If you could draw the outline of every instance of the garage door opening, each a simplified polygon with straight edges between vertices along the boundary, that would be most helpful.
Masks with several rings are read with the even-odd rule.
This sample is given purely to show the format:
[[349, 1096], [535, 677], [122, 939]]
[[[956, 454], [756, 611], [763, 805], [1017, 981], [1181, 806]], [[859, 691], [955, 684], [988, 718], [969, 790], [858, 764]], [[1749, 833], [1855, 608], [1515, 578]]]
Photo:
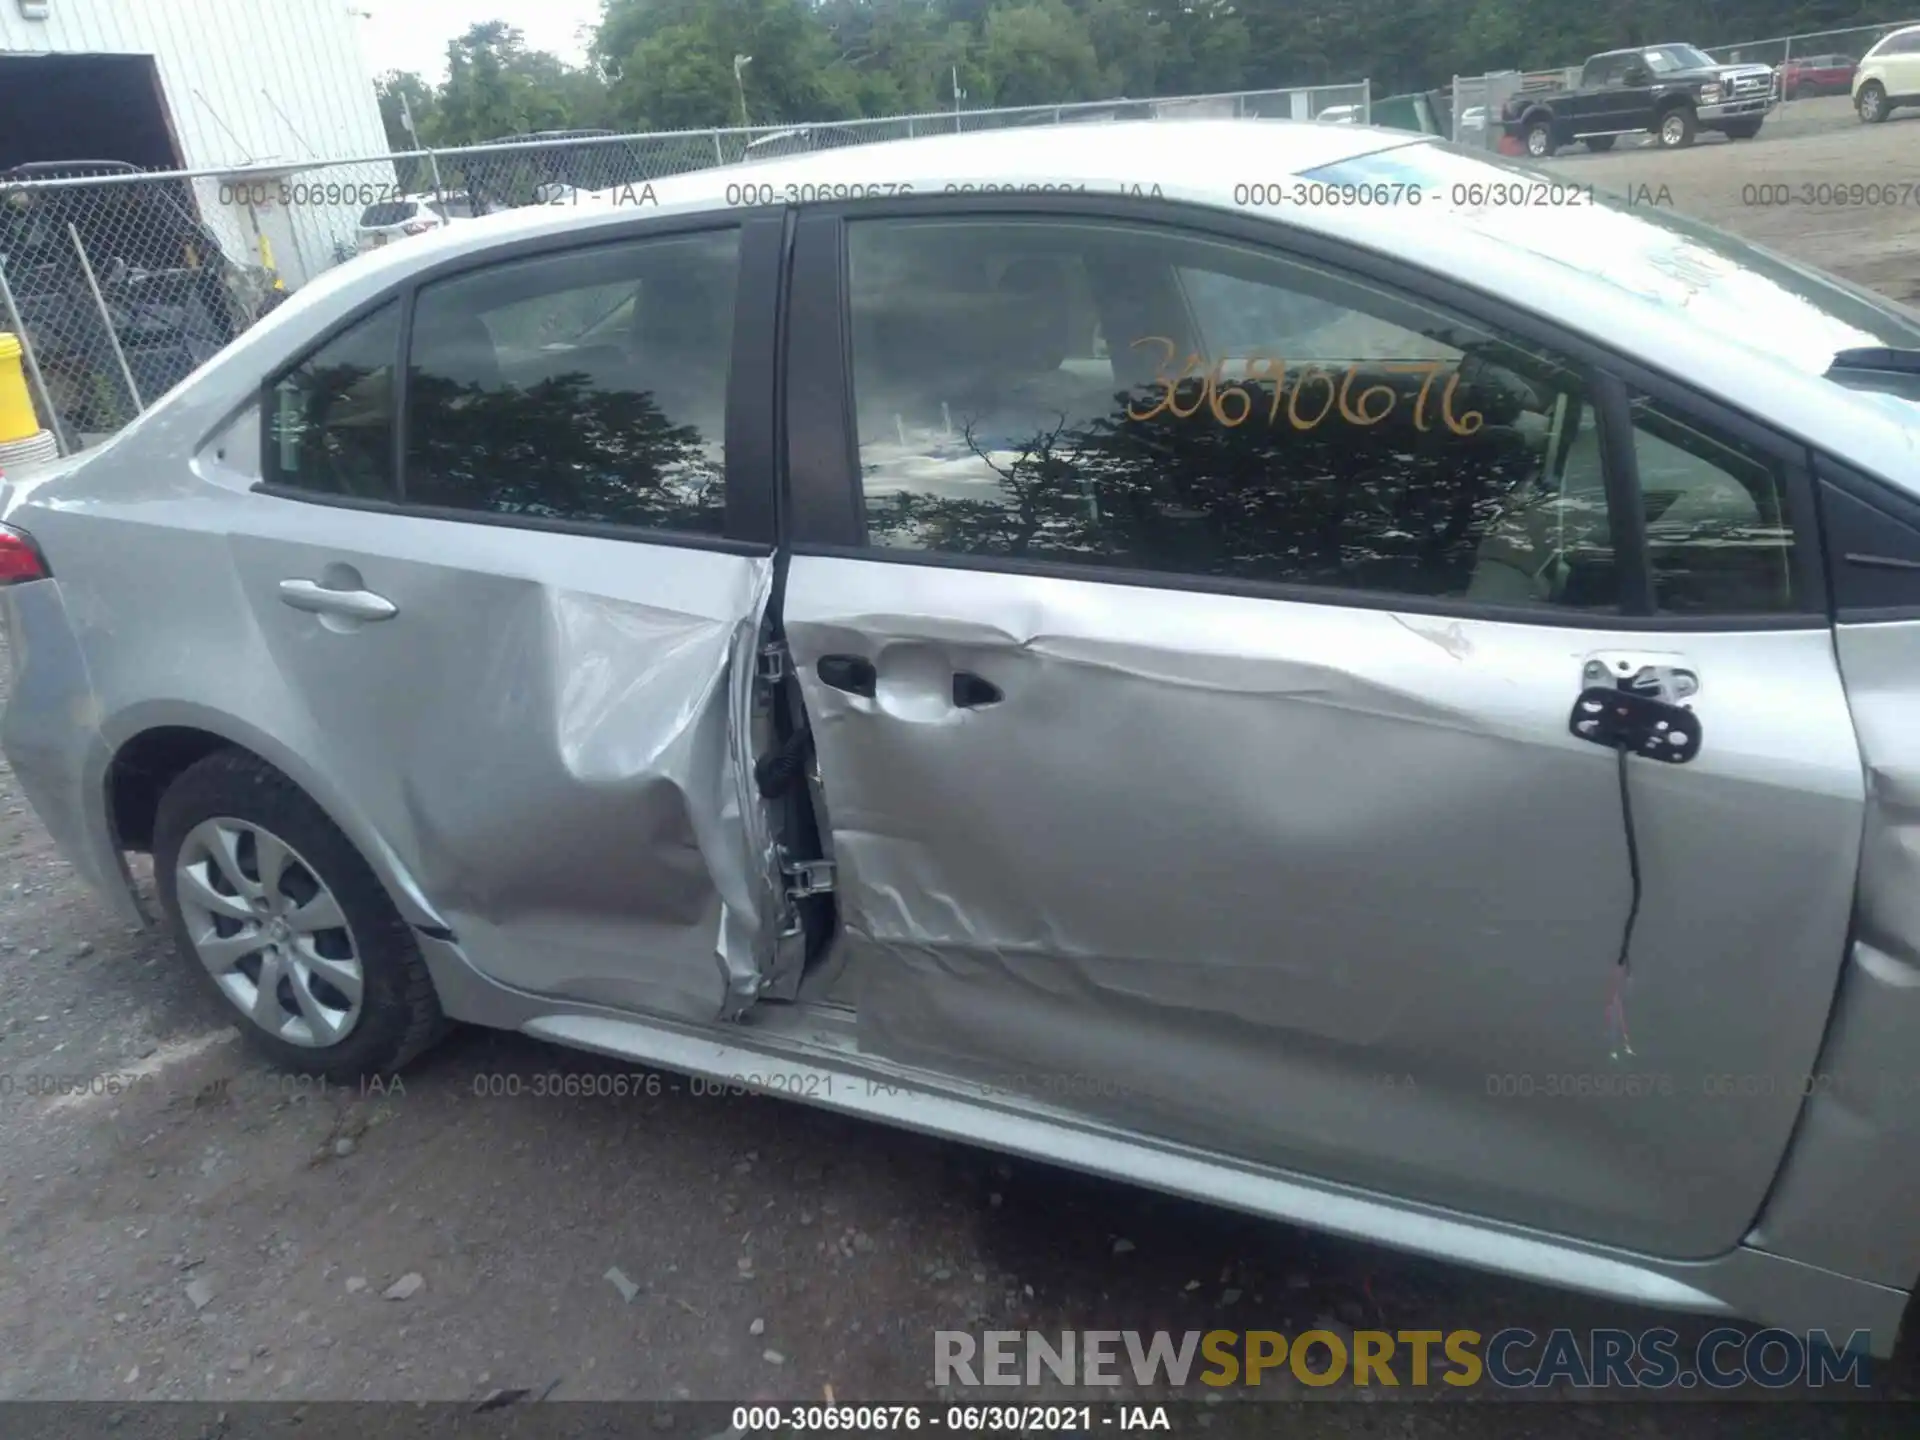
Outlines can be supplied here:
[[181, 169], [181, 153], [172, 131], [154, 58], [146, 55], [40, 55], [0, 54], [0, 170], [27, 163], [67, 160], [118, 160], [146, 169]]
[[119, 428], [231, 339], [247, 322], [218, 236], [202, 221], [191, 181], [142, 173], [182, 168], [153, 61], [144, 55], [34, 56], [0, 54], [0, 261], [34, 364], [40, 420], [70, 450]]

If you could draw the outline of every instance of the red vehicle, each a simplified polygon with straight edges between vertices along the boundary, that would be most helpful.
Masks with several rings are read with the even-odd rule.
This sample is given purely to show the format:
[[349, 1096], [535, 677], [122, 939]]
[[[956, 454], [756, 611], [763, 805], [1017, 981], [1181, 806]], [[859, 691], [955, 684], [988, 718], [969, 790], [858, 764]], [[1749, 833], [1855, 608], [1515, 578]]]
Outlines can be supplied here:
[[1778, 68], [1781, 99], [1789, 99], [1805, 96], [1850, 93], [1857, 62], [1853, 57], [1833, 54], [1801, 57], [1788, 60]]

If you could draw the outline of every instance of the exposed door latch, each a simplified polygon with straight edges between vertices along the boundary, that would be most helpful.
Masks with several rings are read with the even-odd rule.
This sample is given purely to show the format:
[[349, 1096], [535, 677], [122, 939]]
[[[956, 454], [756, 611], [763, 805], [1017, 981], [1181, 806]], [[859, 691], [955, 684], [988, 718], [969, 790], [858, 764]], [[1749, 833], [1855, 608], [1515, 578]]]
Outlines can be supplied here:
[[1584, 688], [1607, 687], [1675, 704], [1684, 703], [1699, 694], [1700, 684], [1698, 674], [1683, 664], [1681, 657], [1669, 653], [1647, 652], [1607, 652], [1588, 657], [1583, 667], [1582, 681]]
[[790, 898], [800, 900], [835, 891], [835, 862], [824, 859], [787, 861], [781, 866], [787, 881], [787, 893]]
[[784, 681], [790, 673], [789, 652], [785, 642], [776, 641], [762, 647], [758, 653], [757, 678], [770, 685], [776, 685]]
[[1698, 717], [1684, 707], [1631, 691], [1595, 686], [1584, 691], [1574, 705], [1569, 728], [1579, 738], [1669, 764], [1685, 764], [1699, 753], [1702, 732]]
[[1686, 666], [1683, 657], [1671, 653], [1618, 651], [1589, 655], [1582, 666], [1583, 689], [1574, 706], [1568, 727], [1575, 737], [1668, 764], [1686, 764], [1700, 752], [1702, 723], [1687, 703], [1701, 691], [1698, 674]]

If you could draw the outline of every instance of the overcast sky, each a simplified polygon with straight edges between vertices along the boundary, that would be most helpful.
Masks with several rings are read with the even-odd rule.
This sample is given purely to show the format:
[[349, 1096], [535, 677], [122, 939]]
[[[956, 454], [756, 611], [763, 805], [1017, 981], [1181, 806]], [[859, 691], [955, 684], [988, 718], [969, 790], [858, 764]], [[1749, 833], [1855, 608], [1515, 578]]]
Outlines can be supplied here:
[[522, 31], [530, 48], [550, 50], [573, 64], [584, 60], [584, 31], [598, 22], [602, 0], [342, 0], [350, 11], [367, 13], [358, 21], [364, 53], [375, 75], [390, 70], [413, 70], [436, 84], [446, 78], [446, 45], [473, 24], [499, 19]]

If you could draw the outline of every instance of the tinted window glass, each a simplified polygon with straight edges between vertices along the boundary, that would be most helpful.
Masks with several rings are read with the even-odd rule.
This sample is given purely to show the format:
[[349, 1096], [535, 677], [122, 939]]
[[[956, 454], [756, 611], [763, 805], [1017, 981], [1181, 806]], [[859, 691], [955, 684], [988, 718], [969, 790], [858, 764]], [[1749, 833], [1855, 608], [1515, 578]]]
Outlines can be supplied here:
[[381, 500], [395, 499], [393, 376], [398, 347], [398, 305], [390, 303], [333, 338], [272, 385], [270, 397], [270, 437], [263, 472], [266, 481], [327, 494]]
[[409, 364], [406, 492], [409, 503], [688, 532], [721, 533], [724, 509], [724, 421], [734, 302], [737, 232], [728, 231], [597, 248], [505, 264], [423, 288], [417, 301]]
[[1728, 615], [1782, 613], [1796, 608], [1792, 569], [1793, 536], [1784, 508], [1784, 482], [1775, 462], [1761, 451], [1705, 430], [1652, 401], [1634, 401], [1635, 450], [1647, 522], [1649, 553], [1657, 607], [1666, 612]]
[[849, 230], [856, 409], [869, 543], [954, 553], [1057, 560], [1201, 576], [1539, 606], [1610, 607], [1617, 599], [1596, 433], [1583, 381], [1559, 359], [1400, 297], [1255, 251], [1149, 230], [1087, 223], [859, 222]]

